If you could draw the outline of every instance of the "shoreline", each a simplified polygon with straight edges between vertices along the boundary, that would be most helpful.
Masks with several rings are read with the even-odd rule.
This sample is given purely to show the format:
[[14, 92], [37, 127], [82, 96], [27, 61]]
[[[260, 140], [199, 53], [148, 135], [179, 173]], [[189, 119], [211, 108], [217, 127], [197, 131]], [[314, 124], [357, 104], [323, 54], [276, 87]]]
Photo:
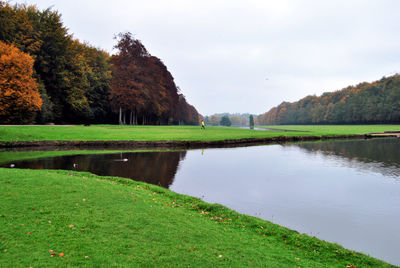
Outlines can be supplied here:
[[315, 136], [281, 136], [261, 138], [255, 138], [233, 139], [226, 140], [204, 141], [175, 140], [157, 141], [116, 140], [81, 141], [78, 140], [74, 141], [51, 140], [39, 141], [4, 141], [0, 142], [0, 148], [42, 147], [118, 147], [141, 148], [211, 148], [237, 146], [246, 146], [268, 144], [275, 144], [291, 142], [314, 141], [323, 140], [346, 139], [368, 139], [376, 137], [390, 137], [397, 136], [390, 133], [370, 133], [372, 134], [352, 135]]
[[[18, 260], [26, 266], [67, 266], [71, 265], [86, 266], [97, 266], [103, 262], [107, 266], [118, 264], [124, 266], [132, 262], [141, 263], [150, 260], [147, 264], [151, 266], [179, 263], [183, 258], [192, 260], [194, 266], [222, 266], [246, 266], [257, 264], [256, 266], [291, 264], [295, 266], [344, 266], [349, 264], [353, 267], [364, 265], [368, 266], [395, 267], [390, 264], [364, 253], [345, 248], [340, 245], [299, 232], [260, 218], [240, 213], [222, 205], [209, 203], [197, 198], [182, 194], [154, 185], [118, 177], [100, 176], [87, 172], [55, 170], [0, 169], [0, 179], [10, 185], [10, 171], [16, 182], [11, 186], [14, 194], [29, 185], [29, 194], [13, 195], [13, 199], [6, 199], [7, 203], [5, 215], [14, 216], [10, 219], [19, 229], [9, 225], [3, 231], [10, 234], [21, 233], [19, 237], [8, 244], [1, 263], [15, 266]], [[119, 250], [110, 250], [109, 244], [100, 243], [106, 238], [115, 240], [124, 246], [124, 254]], [[68, 238], [69, 243], [59, 243], [60, 236], [48, 235], [49, 230], [53, 232], [62, 232], [62, 239]], [[36, 259], [32, 259], [28, 253], [22, 261], [18, 252], [29, 252], [41, 255]], [[65, 252], [65, 258], [51, 258], [53, 250], [57, 253]], [[145, 248], [138, 247], [138, 243], [129, 243], [134, 240], [147, 241]], [[51, 198], [59, 201], [47, 203], [43, 208], [43, 201]], [[163, 239], [149, 239], [149, 234], [155, 234]], [[206, 233], [218, 239], [211, 239], [206, 235], [199, 236], [199, 229], [202, 234]], [[112, 233], [104, 237], [100, 235], [111, 229]], [[81, 217], [91, 210], [91, 218]], [[93, 217], [100, 220], [95, 225], [91, 224]], [[99, 246], [93, 250], [93, 239]], [[137, 253], [144, 250], [149, 254], [142, 255]], [[187, 224], [192, 224], [197, 228], [187, 228]], [[142, 220], [138, 220], [137, 212], [141, 213]], [[115, 217], [116, 210], [121, 217]], [[171, 248], [171, 243], [179, 245]], [[33, 220], [27, 224], [27, 218]], [[77, 187], [85, 190], [76, 191]], [[4, 188], [5, 193], [11, 190]], [[125, 211], [136, 211], [133, 214]], [[161, 254], [164, 258], [158, 261]], [[18, 214], [18, 209], [24, 212]], [[56, 245], [49, 248], [49, 244]]]

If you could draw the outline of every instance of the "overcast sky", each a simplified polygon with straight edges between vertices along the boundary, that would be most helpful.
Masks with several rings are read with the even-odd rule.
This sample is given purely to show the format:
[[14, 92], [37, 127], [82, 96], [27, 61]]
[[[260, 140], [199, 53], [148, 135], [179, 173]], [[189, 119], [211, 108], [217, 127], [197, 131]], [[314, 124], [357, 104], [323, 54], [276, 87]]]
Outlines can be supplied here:
[[400, 1], [396, 0], [294, 0], [290, 1], [244, 0], [167, 0], [114, 0], [110, 1], [96, 0], [38, 0], [14, 1], [10, 3], [36, 4], [40, 9], [51, 7], [61, 13], [64, 24], [75, 37], [111, 53], [116, 42], [112, 37], [120, 32], [129, 31], [142, 42], [151, 54], [161, 59], [175, 78], [175, 82], [189, 101], [203, 115], [224, 112], [233, 112], [261, 114], [284, 101], [296, 101], [303, 97], [335, 90], [364, 81], [372, 81], [400, 72]]

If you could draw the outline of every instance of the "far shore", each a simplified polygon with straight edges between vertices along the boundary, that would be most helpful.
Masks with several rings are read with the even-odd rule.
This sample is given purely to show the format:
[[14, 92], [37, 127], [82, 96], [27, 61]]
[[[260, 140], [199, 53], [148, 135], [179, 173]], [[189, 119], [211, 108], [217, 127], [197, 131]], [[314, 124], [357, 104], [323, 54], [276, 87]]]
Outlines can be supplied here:
[[20, 141], [0, 142], [0, 148], [10, 148], [33, 147], [111, 147], [130, 148], [134, 149], [147, 148], [208, 148], [223, 147], [242, 146], [257, 145], [279, 143], [297, 142], [310, 141], [344, 139], [367, 139], [377, 137], [398, 137], [399, 133], [373, 133], [375, 134], [353, 135], [321, 136], [282, 136], [261, 138], [236, 139], [212, 141], [183, 141], [179, 140], [157, 141], [146, 141], [124, 140], [91, 141]]
[[198, 126], [159, 126], [97, 125], [86, 126], [78, 125], [65, 125], [61, 126], [51, 125], [42, 126], [36, 125], [25, 125], [21, 126], [0, 126], [0, 148], [43, 147], [108, 147], [120, 147], [133, 149], [142, 148], [199, 148], [222, 147], [243, 146], [265, 144], [340, 139], [363, 139], [377, 137], [400, 137], [400, 125], [290, 125], [256, 126], [261, 129], [274, 129], [274, 131], [256, 130], [233, 127], [225, 127], [207, 126], [204, 131]]

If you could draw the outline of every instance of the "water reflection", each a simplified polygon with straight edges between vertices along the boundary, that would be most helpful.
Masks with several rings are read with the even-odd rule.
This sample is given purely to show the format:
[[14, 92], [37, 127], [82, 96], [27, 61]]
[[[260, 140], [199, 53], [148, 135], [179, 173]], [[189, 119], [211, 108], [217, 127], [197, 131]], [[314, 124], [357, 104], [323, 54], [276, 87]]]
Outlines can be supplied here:
[[[13, 162], [15, 168], [46, 169], [64, 169], [82, 171], [89, 171], [97, 175], [110, 176], [115, 176], [129, 178], [133, 179], [137, 181], [142, 181], [158, 185], [168, 188], [172, 183], [178, 169], [180, 161], [184, 159], [186, 155], [186, 151], [174, 152], [171, 151], [167, 152], [141, 152], [129, 153], [107, 154], [83, 155], [79, 155], [56, 157], [52, 157], [39, 159], [18, 161]], [[0, 167], [9, 167], [11, 163], [3, 163]]]
[[337, 141], [333, 142], [320, 142], [308, 143], [285, 145], [285, 146], [290, 147], [301, 148], [304, 153], [311, 155], [320, 155], [327, 158], [327, 161], [331, 160], [343, 166], [359, 169], [360, 172], [376, 172], [396, 179], [400, 179], [400, 139], [396, 138], [391, 139], [354, 140]]

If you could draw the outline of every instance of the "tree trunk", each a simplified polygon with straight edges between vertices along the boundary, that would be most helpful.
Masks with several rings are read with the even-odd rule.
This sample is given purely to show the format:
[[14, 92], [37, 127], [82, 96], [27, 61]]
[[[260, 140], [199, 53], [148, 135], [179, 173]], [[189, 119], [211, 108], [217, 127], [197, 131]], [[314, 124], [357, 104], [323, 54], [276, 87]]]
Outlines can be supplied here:
[[120, 106], [119, 111], [119, 123], [121, 126], [122, 122], [122, 111]]
[[138, 123], [137, 116], [137, 112], [135, 107], [134, 114], [134, 124], [137, 125]]

